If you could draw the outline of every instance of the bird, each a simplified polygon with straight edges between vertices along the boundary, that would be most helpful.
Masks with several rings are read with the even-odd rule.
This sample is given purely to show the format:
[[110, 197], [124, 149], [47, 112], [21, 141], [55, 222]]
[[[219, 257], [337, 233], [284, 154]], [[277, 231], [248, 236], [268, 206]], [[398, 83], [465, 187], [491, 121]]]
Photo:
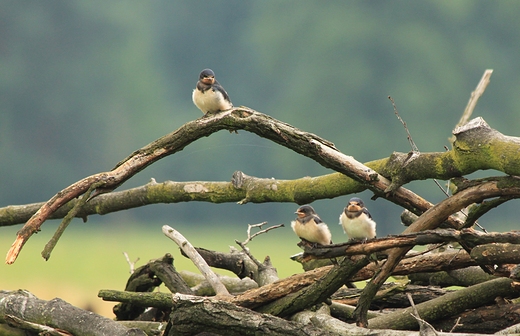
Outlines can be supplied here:
[[291, 222], [291, 226], [296, 235], [301, 238], [301, 239], [310, 243], [317, 247], [317, 245], [327, 245], [332, 244], [330, 231], [327, 225], [319, 217], [312, 206], [308, 205], [304, 205], [299, 207], [295, 213], [297, 216], [295, 220]]
[[344, 209], [339, 218], [340, 222], [339, 224], [342, 225], [344, 232], [346, 233], [350, 240], [361, 240], [365, 241], [376, 237], [376, 223], [365, 206], [363, 201], [360, 198], [354, 197], [349, 200], [348, 204]]
[[228, 94], [215, 78], [214, 72], [210, 69], [205, 69], [200, 72], [199, 81], [198, 81], [192, 95], [192, 99], [195, 105], [205, 114], [212, 114], [231, 109], [233, 106]]

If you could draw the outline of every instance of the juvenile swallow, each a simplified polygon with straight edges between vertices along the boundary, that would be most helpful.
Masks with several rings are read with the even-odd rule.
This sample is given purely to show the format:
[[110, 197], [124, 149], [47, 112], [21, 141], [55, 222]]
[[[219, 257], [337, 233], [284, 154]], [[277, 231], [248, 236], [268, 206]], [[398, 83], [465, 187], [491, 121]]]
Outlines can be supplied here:
[[197, 83], [192, 95], [192, 99], [194, 103], [204, 114], [211, 113], [215, 113], [231, 109], [233, 106], [227, 93], [215, 78], [214, 72], [210, 69], [204, 69], [199, 76], [199, 80]]
[[332, 243], [330, 231], [328, 227], [320, 218], [311, 205], [304, 205], [299, 207], [295, 213], [298, 217], [293, 221], [291, 222], [291, 226], [296, 235], [303, 240], [313, 244], [328, 245]]
[[344, 231], [350, 239], [358, 239], [365, 240], [377, 237], [376, 236], [376, 224], [363, 202], [360, 198], [355, 197], [350, 199], [348, 204], [344, 209], [339, 218], [339, 219]]

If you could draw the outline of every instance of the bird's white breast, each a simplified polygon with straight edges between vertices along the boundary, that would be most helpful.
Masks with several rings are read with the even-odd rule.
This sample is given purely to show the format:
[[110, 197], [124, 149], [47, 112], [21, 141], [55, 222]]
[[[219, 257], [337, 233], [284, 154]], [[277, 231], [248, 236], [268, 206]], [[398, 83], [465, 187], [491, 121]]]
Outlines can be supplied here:
[[317, 224], [313, 221], [303, 224], [297, 221], [291, 221], [291, 227], [298, 237], [302, 238], [310, 242], [317, 243], [322, 245], [326, 245], [330, 244], [331, 240], [331, 234], [328, 226], [324, 223]]
[[198, 90], [194, 90], [192, 95], [192, 99], [195, 105], [204, 113], [214, 113], [232, 108], [232, 106], [229, 102], [225, 100], [221, 92], [217, 90], [210, 89], [202, 92]]
[[376, 237], [376, 223], [372, 219], [365, 215], [360, 216], [353, 219], [349, 219], [343, 211], [340, 217], [340, 223], [348, 237], [352, 239], [363, 239], [367, 238], [370, 239]]

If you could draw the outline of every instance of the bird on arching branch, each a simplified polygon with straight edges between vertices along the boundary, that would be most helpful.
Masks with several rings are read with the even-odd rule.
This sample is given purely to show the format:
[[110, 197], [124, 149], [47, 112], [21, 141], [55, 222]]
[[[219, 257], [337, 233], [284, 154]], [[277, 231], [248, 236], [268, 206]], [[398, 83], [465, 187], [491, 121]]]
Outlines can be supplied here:
[[290, 223], [293, 230], [299, 238], [310, 243], [315, 246], [320, 245], [327, 245], [332, 244], [330, 231], [327, 225], [320, 218], [311, 205], [304, 205], [299, 207], [295, 213], [298, 217]]
[[348, 204], [344, 209], [339, 218], [339, 219], [344, 231], [351, 240], [361, 240], [365, 241], [376, 237], [376, 223], [365, 206], [363, 201], [359, 198], [355, 197], [350, 199]]
[[192, 95], [192, 99], [195, 105], [205, 114], [212, 114], [233, 108], [233, 104], [231, 102], [228, 94], [215, 78], [214, 72], [210, 69], [203, 69], [199, 76], [199, 80], [197, 83]]

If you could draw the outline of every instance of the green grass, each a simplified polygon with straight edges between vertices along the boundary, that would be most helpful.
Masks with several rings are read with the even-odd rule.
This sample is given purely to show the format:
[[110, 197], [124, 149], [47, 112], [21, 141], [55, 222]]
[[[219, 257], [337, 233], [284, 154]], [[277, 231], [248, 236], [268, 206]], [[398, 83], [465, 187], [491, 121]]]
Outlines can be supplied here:
[[[75, 220], [59, 241], [49, 260], [45, 261], [41, 256], [41, 251], [55, 230], [56, 222], [45, 223], [41, 232], [33, 236], [23, 248], [17, 261], [12, 265], [0, 264], [0, 288], [5, 290], [26, 289], [42, 299], [48, 300], [55, 297], [59, 297], [81, 308], [90, 308], [104, 316], [113, 317], [112, 310], [114, 303], [105, 302], [97, 297], [98, 289], [112, 289], [123, 290], [129, 275], [129, 267], [122, 252], [127, 252], [133, 262], [138, 257], [137, 268], [149, 260], [161, 257], [168, 252], [174, 256], [176, 269], [198, 272], [194, 265], [187, 259], [181, 256], [178, 247], [170, 240], [162, 234], [161, 228], [164, 223], [151, 224], [146, 227], [132, 225], [110, 224], [106, 226], [83, 224]], [[253, 255], [262, 261], [268, 254], [281, 279], [302, 271], [299, 265], [288, 257], [301, 251], [296, 245], [299, 241], [290, 228], [284, 227], [257, 237], [248, 245]], [[229, 252], [229, 246], [239, 247], [234, 243], [235, 239], [244, 240], [246, 235], [246, 227], [217, 226], [219, 230], [210, 227], [176, 226], [169, 224], [178, 230], [195, 246], [225, 252]], [[17, 227], [1, 227], [0, 246], [6, 254], [16, 236]], [[215, 270], [219, 274], [232, 275], [229, 271]]]

